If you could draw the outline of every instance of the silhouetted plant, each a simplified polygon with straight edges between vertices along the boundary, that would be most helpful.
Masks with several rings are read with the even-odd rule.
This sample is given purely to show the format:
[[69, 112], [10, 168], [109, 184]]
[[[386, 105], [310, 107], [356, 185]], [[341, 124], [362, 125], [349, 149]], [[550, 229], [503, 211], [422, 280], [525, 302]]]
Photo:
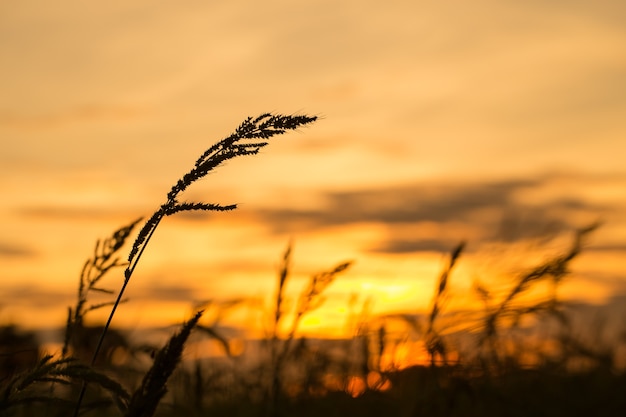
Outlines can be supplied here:
[[281, 373], [288, 355], [290, 354], [295, 336], [302, 318], [307, 314], [321, 306], [325, 300], [322, 294], [327, 287], [336, 279], [337, 275], [348, 269], [353, 261], [342, 262], [330, 270], [315, 274], [310, 279], [307, 285], [298, 297], [295, 314], [286, 338], [279, 344], [278, 326], [284, 314], [283, 306], [284, 302], [284, 293], [289, 276], [291, 265], [292, 244], [290, 242], [283, 255], [278, 276], [278, 284], [275, 299], [274, 321], [273, 326], [272, 341], [270, 345], [272, 366], [271, 375], [271, 381], [267, 403], [267, 413], [271, 416], [275, 415], [280, 394], [281, 382]]
[[[293, 130], [315, 121], [318, 117], [274, 115], [267, 113], [254, 118], [249, 117], [238, 127], [234, 133], [212, 146], [200, 156], [192, 169], [180, 179], [176, 183], [167, 195], [167, 200], [147, 221], [140, 231], [133, 245], [128, 258], [129, 264], [125, 271], [125, 280], [107, 322], [107, 327], [111, 320], [127, 285], [149, 241], [163, 218], [182, 211], [226, 211], [233, 210], [237, 207], [235, 204], [223, 206], [218, 204], [194, 202], [178, 202], [178, 195], [185, 190], [192, 184], [226, 161], [239, 156], [254, 155], [258, 153], [260, 149], [268, 144], [267, 140], [273, 136], [283, 134], [289, 130]], [[95, 351], [94, 358], [99, 353]]]
[[166, 345], [156, 353], [153, 365], [145, 375], [142, 384], [133, 394], [128, 405], [128, 409], [125, 415], [127, 417], [151, 417], [155, 412], [158, 404], [167, 392], [167, 381], [174, 371], [180, 362], [184, 346], [192, 330], [202, 315], [202, 310], [191, 319], [184, 324], [179, 332], [172, 336]]
[[126, 410], [130, 396], [118, 382], [84, 364], [78, 362], [72, 358], [64, 358], [53, 360], [53, 355], [45, 355], [32, 369], [13, 375], [0, 389], [0, 413], [15, 407], [37, 402], [52, 403], [59, 405], [68, 405], [72, 403], [53, 393], [50, 388], [52, 384], [68, 385], [74, 380], [91, 382], [104, 389], [110, 393], [114, 402], [121, 411]]
[[[179, 212], [190, 211], [226, 211], [236, 209], [236, 204], [224, 206], [218, 204], [197, 202], [182, 202], [178, 200], [179, 195], [195, 182], [226, 161], [241, 156], [257, 154], [261, 148], [267, 145], [270, 138], [312, 123], [318, 117], [299, 115], [276, 115], [265, 113], [255, 118], [249, 117], [236, 129], [234, 133], [210, 147], [199, 157], [192, 169], [176, 182], [167, 195], [167, 201], [158, 208], [140, 230], [134, 242], [128, 258], [128, 265], [124, 273], [124, 281], [114, 302], [110, 313], [92, 357], [91, 364], [95, 363], [101, 348], [104, 339], [118, 306], [122, 300], [124, 292], [141, 257], [155, 231], [163, 218]], [[75, 413], [77, 416], [86, 389], [85, 385], [79, 396]]]
[[460, 256], [465, 246], [465, 242], [461, 242], [451, 251], [450, 258], [448, 265], [442, 270], [437, 283], [436, 292], [434, 296], [430, 313], [428, 319], [426, 331], [424, 336], [427, 350], [430, 357], [431, 366], [435, 365], [437, 355], [442, 360], [444, 364], [447, 364], [446, 351], [446, 347], [443, 339], [435, 327], [435, 322], [441, 311], [446, 301], [446, 297], [448, 286], [449, 277], [452, 270]]
[[121, 249], [129, 236], [141, 219], [140, 218], [115, 231], [111, 236], [103, 241], [97, 240], [93, 256], [85, 262], [80, 275], [76, 307], [68, 307], [68, 316], [62, 353], [63, 358], [67, 356], [71, 345], [78, 346], [86, 344], [78, 341], [84, 339], [87, 330], [84, 326], [84, 318], [88, 312], [114, 305], [114, 301], [86, 305], [90, 292], [95, 292], [114, 295], [114, 291], [100, 286], [102, 280], [108, 272], [114, 269], [126, 266], [127, 262], [121, 262], [117, 254]]
[[[530, 314], [536, 314], [540, 312], [548, 312], [562, 321], [566, 319], [558, 310], [559, 304], [556, 289], [568, 273], [569, 263], [580, 253], [583, 244], [588, 235], [599, 227], [599, 223], [593, 223], [576, 231], [574, 239], [570, 247], [565, 253], [556, 256], [521, 274], [516, 280], [515, 284], [501, 301], [485, 315], [483, 333], [479, 343], [481, 348], [485, 346], [493, 364], [500, 366], [500, 347], [498, 343], [498, 337], [501, 321], [506, 318], [510, 319], [513, 324], [519, 323], [521, 317]], [[513, 302], [523, 294], [530, 290], [532, 286], [541, 281], [550, 281], [554, 287], [552, 293], [551, 300], [538, 302], [529, 306], [525, 305], [515, 306]], [[476, 289], [488, 308], [490, 304], [490, 293], [480, 285]]]

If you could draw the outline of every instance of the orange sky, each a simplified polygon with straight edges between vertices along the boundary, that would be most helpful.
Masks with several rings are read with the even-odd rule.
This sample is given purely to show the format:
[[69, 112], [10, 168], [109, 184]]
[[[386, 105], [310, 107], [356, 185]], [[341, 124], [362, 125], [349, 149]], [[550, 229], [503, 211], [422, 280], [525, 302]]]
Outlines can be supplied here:
[[[509, 273], [531, 253], [534, 238], [553, 230], [566, 232], [600, 218], [604, 223], [578, 261], [563, 294], [597, 303], [626, 290], [626, 166], [626, 40], [626, 4], [620, 0], [560, 2], [455, 1], [432, 3], [415, 1], [267, 2], [181, 2], [113, 1], [103, 3], [26, 1], [0, 3], [0, 234], [0, 319], [30, 326], [61, 325], [73, 297], [80, 268], [97, 240], [140, 215], [148, 216], [164, 201], [167, 190], [209, 145], [230, 133], [247, 116], [266, 112], [315, 114], [324, 117], [309, 128], [278, 138], [257, 157], [232, 161], [187, 192], [188, 199], [240, 205], [236, 212], [165, 219], [135, 275], [128, 294], [132, 301], [121, 308], [116, 324], [134, 326], [182, 320], [193, 301], [245, 296], [268, 300], [274, 292], [276, 269], [289, 238], [294, 240], [294, 281], [289, 289], [294, 297], [309, 275], [351, 258], [356, 264], [329, 289], [327, 305], [302, 323], [308, 331], [322, 333], [345, 326], [351, 293], [373, 300], [374, 312], [426, 309], [446, 252], [462, 239], [470, 243], [454, 278], [457, 294], [465, 298], [473, 277]], [[121, 274], [108, 281], [116, 288]]]

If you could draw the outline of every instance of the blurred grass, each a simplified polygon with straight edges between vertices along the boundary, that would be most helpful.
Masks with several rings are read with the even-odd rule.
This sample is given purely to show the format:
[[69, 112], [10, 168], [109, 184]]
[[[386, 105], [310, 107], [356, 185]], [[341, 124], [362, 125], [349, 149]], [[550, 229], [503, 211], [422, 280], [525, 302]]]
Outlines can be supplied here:
[[[119, 344], [123, 360], [107, 360], [93, 368], [66, 356], [56, 359], [43, 355], [33, 335], [20, 331], [17, 325], [4, 325], [0, 334], [0, 415], [15, 416], [41, 415], [60, 416], [69, 414], [80, 382], [88, 379], [92, 385], [80, 415], [107, 416], [129, 415], [186, 416], [407, 416], [621, 416], [626, 408], [626, 371], [616, 365], [620, 359], [620, 338], [612, 345], [604, 341], [580, 337], [581, 329], [573, 327], [566, 301], [553, 297], [537, 301], [516, 299], [546, 279], [558, 286], [567, 276], [569, 263], [580, 254], [584, 241], [597, 225], [575, 231], [570, 248], [517, 275], [510, 284], [510, 290], [497, 299], [485, 288], [476, 288], [476, 297], [491, 298], [482, 312], [465, 313], [446, 310], [450, 280], [454, 280], [454, 266], [463, 259], [463, 243], [451, 250], [449, 261], [435, 281], [435, 290], [428, 315], [371, 316], [365, 304], [359, 317], [352, 317], [353, 337], [340, 340], [308, 339], [297, 334], [298, 321], [309, 311], [322, 305], [324, 291], [351, 263], [345, 263], [313, 276], [297, 302], [286, 303], [284, 289], [288, 285], [293, 251], [289, 244], [279, 269], [273, 311], [273, 328], [264, 340], [247, 340], [238, 354], [231, 354], [229, 337], [220, 331], [217, 321], [209, 325], [198, 324], [199, 315], [185, 325], [182, 339], [176, 333], [165, 347], [134, 346], [130, 339]], [[192, 328], [197, 325], [200, 330], [190, 337], [191, 344], [214, 339], [227, 355], [179, 361]], [[409, 345], [418, 347], [408, 354], [424, 356], [422, 364], [405, 367], [382, 358], [392, 358]], [[285, 336], [278, 333], [278, 325], [291, 305], [296, 314]], [[536, 326], [521, 326], [521, 317], [531, 316], [540, 323], [552, 322], [550, 333]], [[166, 361], [168, 373], [158, 371], [173, 342], [178, 348]], [[405, 325], [402, 335], [395, 327], [393, 338], [388, 329], [401, 316]], [[151, 392], [157, 392], [159, 397], [149, 401], [152, 407], [141, 407], [140, 398], [149, 398]], [[85, 294], [79, 291], [79, 302], [88, 303]], [[64, 356], [72, 352], [72, 343], [64, 347]], [[240, 303], [226, 303], [224, 308], [236, 308]], [[83, 323], [71, 331], [86, 331]], [[451, 319], [454, 323], [455, 332], [448, 329]]]
[[[117, 230], [111, 237], [96, 244], [93, 257], [85, 263], [80, 276], [76, 304], [69, 308], [62, 349], [57, 357], [41, 350], [35, 336], [10, 323], [0, 327], [0, 416], [89, 416], [257, 416], [261, 417], [304, 416], [588, 416], [624, 416], [626, 409], [626, 370], [623, 356], [626, 337], [618, 335], [608, 342], [596, 328], [580, 329], [574, 322], [570, 305], [559, 297], [557, 289], [569, 276], [571, 262], [580, 255], [589, 236], [599, 225], [594, 223], [574, 231], [570, 246], [560, 253], [552, 253], [512, 277], [503, 293], [476, 281], [473, 292], [483, 310], [450, 310], [455, 267], [464, 260], [465, 241], [450, 249], [449, 259], [436, 280], [431, 306], [377, 317], [371, 313], [372, 298], [364, 300], [357, 314], [359, 293], [349, 300], [350, 337], [343, 339], [311, 339], [298, 334], [302, 318], [324, 304], [327, 289], [350, 270], [351, 260], [312, 275], [296, 300], [286, 299], [293, 255], [291, 242], [281, 258], [275, 295], [267, 314], [271, 321], [265, 339], [237, 340], [219, 322], [226, 311], [246, 304], [245, 298], [206, 302], [196, 305], [192, 317], [161, 346], [134, 343], [120, 330], [110, 327], [112, 318], [142, 254], [162, 218], [185, 211], [221, 211], [235, 209], [234, 205], [179, 202], [179, 194], [225, 161], [240, 156], [256, 154], [271, 137], [313, 122], [316, 117], [263, 114], [255, 119], [247, 118], [233, 134], [207, 149], [192, 169], [174, 184], [163, 205], [145, 222], [133, 244], [126, 264], [117, 256], [139, 220]], [[116, 292], [102, 286], [110, 271], [125, 267], [123, 284], [115, 300], [92, 302], [93, 293], [112, 297]], [[112, 306], [108, 321], [102, 326], [87, 326], [84, 319], [91, 311]], [[225, 355], [202, 355], [198, 347], [209, 340], [217, 344]], [[213, 308], [213, 321], [200, 323], [203, 308]], [[197, 348], [196, 359], [184, 357], [191, 343]], [[545, 286], [549, 289], [543, 298], [527, 297]], [[282, 327], [288, 316], [293, 322]]]

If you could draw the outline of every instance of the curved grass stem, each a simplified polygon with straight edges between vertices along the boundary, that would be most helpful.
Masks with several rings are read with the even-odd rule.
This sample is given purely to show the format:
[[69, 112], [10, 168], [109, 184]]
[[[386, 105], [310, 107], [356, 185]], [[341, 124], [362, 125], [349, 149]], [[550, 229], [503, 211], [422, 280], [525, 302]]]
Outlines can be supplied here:
[[[176, 182], [167, 195], [167, 202], [161, 206], [147, 221], [139, 232], [128, 257], [129, 264], [124, 273], [124, 282], [113, 305], [107, 321], [103, 329], [91, 360], [91, 367], [95, 364], [102, 345], [118, 306], [122, 299], [124, 292], [137, 265], [149, 242], [161, 221], [164, 217], [183, 211], [227, 211], [235, 209], [236, 205], [223, 206], [214, 204], [179, 202], [177, 198], [179, 194], [186, 190], [192, 183], [204, 177], [211, 171], [227, 160], [240, 156], [257, 154], [260, 149], [268, 144], [268, 139], [273, 137], [309, 124], [316, 120], [317, 116], [293, 115], [275, 115], [266, 113], [254, 118], [250, 117], [244, 120], [234, 133], [212, 146], [200, 156], [192, 169]], [[84, 382], [75, 408], [74, 416], [78, 417], [87, 386]]]

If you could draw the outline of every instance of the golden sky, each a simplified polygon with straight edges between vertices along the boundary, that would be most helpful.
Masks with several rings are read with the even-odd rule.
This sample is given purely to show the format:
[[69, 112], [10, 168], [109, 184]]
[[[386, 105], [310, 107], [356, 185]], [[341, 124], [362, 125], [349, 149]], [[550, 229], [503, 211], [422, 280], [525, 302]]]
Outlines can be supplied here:
[[[626, 47], [626, 3], [619, 0], [582, 1], [341, 1], [290, 2], [110, 1], [106, 3], [28, 0], [0, 3], [0, 261], [0, 321], [15, 321], [31, 327], [61, 325], [76, 290], [78, 274], [96, 241], [139, 216], [148, 216], [163, 202], [170, 187], [209, 145], [229, 134], [245, 117], [267, 112], [322, 115], [315, 125], [276, 139], [256, 157], [232, 161], [186, 192], [190, 200], [239, 205], [237, 212], [165, 219], [138, 269], [116, 323], [131, 326], [180, 321], [195, 301], [243, 296], [269, 301], [274, 292], [277, 264], [290, 238], [294, 241], [293, 297], [309, 276], [350, 258], [356, 264], [330, 287], [326, 307], [308, 318], [304, 328], [322, 333], [341, 327], [348, 318], [350, 294], [372, 299], [374, 312], [426, 310], [446, 254], [462, 239], [469, 245], [454, 278], [457, 294], [466, 296], [474, 278], [508, 273], [537, 256], [539, 238], [572, 230], [600, 218], [604, 223], [575, 264], [564, 294], [595, 303], [626, 291]], [[109, 286], [116, 289], [122, 274], [109, 278]]]

